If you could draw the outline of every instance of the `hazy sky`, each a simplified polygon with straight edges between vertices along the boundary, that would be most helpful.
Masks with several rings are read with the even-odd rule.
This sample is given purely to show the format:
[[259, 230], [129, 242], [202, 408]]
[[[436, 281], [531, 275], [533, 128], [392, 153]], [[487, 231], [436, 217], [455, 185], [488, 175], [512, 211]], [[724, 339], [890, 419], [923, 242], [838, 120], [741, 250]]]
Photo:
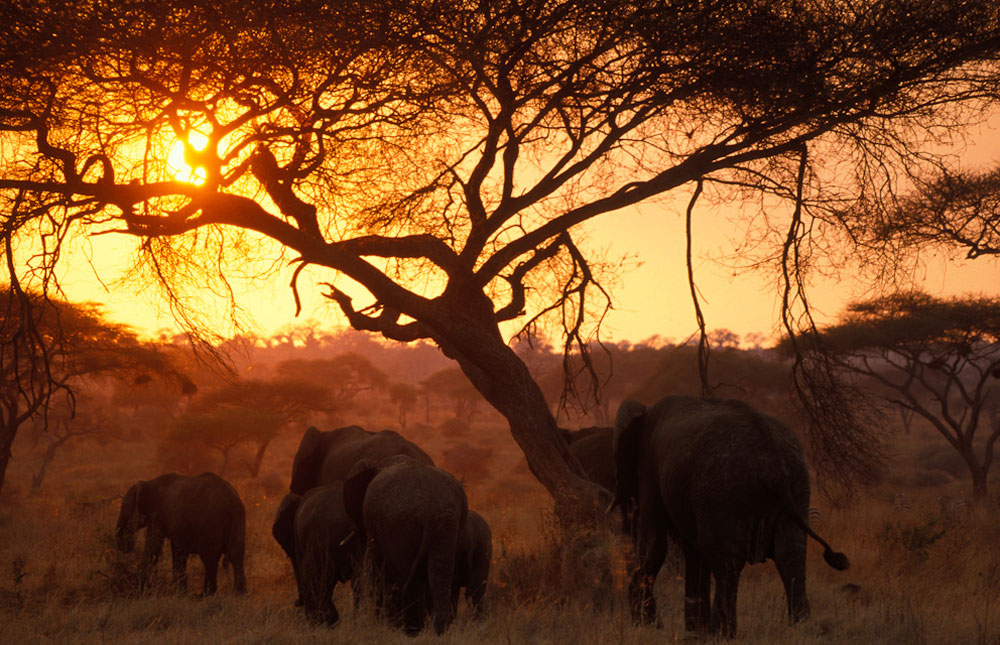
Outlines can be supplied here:
[[[681, 341], [695, 331], [694, 313], [686, 280], [682, 213], [669, 207], [652, 204], [599, 217], [588, 224], [587, 244], [606, 252], [609, 260], [629, 256], [614, 292], [617, 307], [607, 316], [603, 334], [606, 339], [639, 341], [656, 335]], [[779, 295], [774, 277], [747, 271], [735, 275], [733, 270], [711, 260], [728, 252], [736, 230], [721, 216], [695, 220], [695, 267], [708, 328], [727, 328], [741, 335], [758, 332], [768, 335], [774, 331], [778, 314]], [[149, 333], [172, 325], [170, 314], [147, 291], [130, 285], [114, 286], [126, 264], [123, 256], [134, 242], [126, 236], [108, 235], [90, 240], [86, 253], [71, 253], [62, 273], [69, 299], [105, 302], [109, 316]], [[238, 295], [264, 335], [287, 325], [312, 319], [323, 323], [337, 320], [337, 314], [305, 277], [300, 283], [304, 309], [296, 322], [294, 301], [287, 284], [291, 272], [286, 270], [269, 283], [258, 282]], [[972, 262], [947, 262], [933, 258], [917, 276], [931, 293], [956, 294], [970, 292], [1000, 295], [1000, 273], [994, 261], [985, 258]], [[871, 295], [867, 286], [845, 276], [841, 281], [817, 283], [811, 292], [816, 313], [829, 319], [837, 315], [846, 302]], [[206, 293], [205, 302], [220, 307], [220, 300]], [[106, 291], [94, 275], [95, 269], [110, 289]], [[222, 325], [226, 317], [221, 308], [216, 315]], [[314, 278], [329, 279], [329, 275], [315, 271]]]

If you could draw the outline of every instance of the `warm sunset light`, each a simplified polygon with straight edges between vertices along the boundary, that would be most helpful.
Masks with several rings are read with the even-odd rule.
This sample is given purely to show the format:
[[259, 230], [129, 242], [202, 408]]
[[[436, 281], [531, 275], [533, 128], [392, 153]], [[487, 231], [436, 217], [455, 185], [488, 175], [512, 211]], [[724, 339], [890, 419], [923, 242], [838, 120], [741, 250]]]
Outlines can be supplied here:
[[171, 145], [167, 159], [167, 165], [174, 178], [183, 182], [199, 185], [205, 181], [206, 173], [204, 167], [195, 167], [188, 164], [192, 151], [199, 152], [204, 150], [209, 138], [194, 129], [188, 133], [187, 141], [178, 139]]
[[5, 3], [0, 11], [0, 530], [0, 640], [7, 642], [401, 642], [411, 635], [453, 643], [1000, 643], [1000, 459], [1000, 3], [995, 0], [659, 0], [347, 1], [33, 0]]

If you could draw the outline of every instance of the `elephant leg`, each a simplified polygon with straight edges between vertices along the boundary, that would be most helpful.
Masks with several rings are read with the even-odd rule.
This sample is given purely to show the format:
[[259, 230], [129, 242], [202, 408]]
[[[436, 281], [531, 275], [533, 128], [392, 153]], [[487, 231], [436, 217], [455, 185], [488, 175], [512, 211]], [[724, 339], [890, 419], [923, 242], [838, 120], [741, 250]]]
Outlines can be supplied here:
[[245, 547], [242, 541], [229, 546], [227, 554], [227, 558], [233, 570], [233, 577], [234, 589], [237, 594], [243, 595], [247, 592], [244, 561], [245, 557]]
[[731, 637], [735, 635], [737, 623], [737, 617], [736, 613], [738, 584], [742, 567], [727, 562], [714, 568], [715, 586], [715, 599], [712, 614], [712, 629], [717, 632], [721, 631], [725, 637]]
[[213, 554], [209, 555], [201, 554], [200, 558], [204, 566], [205, 573], [202, 594], [208, 596], [217, 592], [217, 577], [219, 561], [219, 554]]
[[[419, 633], [423, 628], [426, 615], [426, 601], [424, 591], [420, 586], [416, 584], [412, 586], [419, 588], [408, 590], [401, 594], [403, 606], [403, 627], [406, 634], [413, 636]], [[435, 621], [435, 629], [438, 625]]]
[[684, 543], [683, 548], [685, 559], [685, 593], [684, 604], [685, 628], [690, 631], [697, 632], [704, 632], [710, 628], [711, 618], [710, 588], [711, 580], [711, 572], [703, 557], [688, 545]]
[[162, 549], [165, 537], [151, 525], [147, 530], [143, 555], [140, 564], [140, 590], [144, 590], [148, 586], [152, 571], [159, 559]]
[[186, 591], [187, 587], [187, 578], [186, 571], [189, 554], [181, 550], [171, 542], [172, 570], [173, 578], [173, 582], [181, 591]]
[[440, 539], [434, 541], [427, 558], [427, 582], [430, 594], [435, 632], [439, 635], [446, 630], [453, 620], [455, 615], [452, 603], [452, 587], [454, 578], [459, 532], [457, 518], [453, 525], [451, 523], [443, 529]]
[[785, 590], [790, 624], [805, 619], [811, 614], [806, 592], [806, 560], [807, 538], [805, 532], [790, 522], [781, 522], [775, 529], [773, 557]]
[[657, 622], [656, 605], [653, 590], [656, 577], [665, 559], [667, 552], [667, 539], [664, 531], [650, 531], [645, 533], [640, 541], [638, 561], [639, 565], [632, 575], [629, 584], [629, 593], [630, 603], [633, 620], [641, 623], [648, 624]]

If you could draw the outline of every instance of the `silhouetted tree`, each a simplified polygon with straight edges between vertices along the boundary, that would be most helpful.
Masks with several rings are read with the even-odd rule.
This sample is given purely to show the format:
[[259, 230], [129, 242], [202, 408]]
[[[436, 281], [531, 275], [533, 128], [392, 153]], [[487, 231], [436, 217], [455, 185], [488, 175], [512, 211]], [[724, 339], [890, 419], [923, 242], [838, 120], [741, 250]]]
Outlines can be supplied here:
[[[0, 47], [0, 129], [10, 150], [0, 171], [0, 190], [23, 235], [34, 233], [29, 223], [51, 217], [49, 228], [124, 232], [140, 238], [140, 269], [164, 287], [176, 314], [193, 329], [200, 321], [184, 303], [184, 286], [228, 294], [226, 271], [285, 253], [294, 258], [293, 291], [304, 266], [330, 276], [326, 292], [352, 326], [405, 342], [428, 338], [454, 359], [483, 396], [504, 415], [533, 472], [552, 494], [565, 518], [592, 507], [596, 493], [561, 439], [545, 398], [501, 332], [501, 324], [547, 324], [585, 357], [608, 298], [600, 280], [618, 265], [593, 261], [577, 246], [578, 224], [683, 187], [696, 187], [689, 214], [700, 195], [723, 197], [744, 191], [766, 207], [769, 233], [756, 247], [778, 264], [786, 289], [782, 307], [789, 332], [811, 327], [806, 295], [808, 255], [858, 224], [840, 216], [844, 202], [877, 192], [939, 160], [920, 145], [982, 113], [997, 84], [998, 6], [994, 0], [888, 0], [854, 3], [754, 0], [699, 2], [557, 0], [316, 2], [309, 0], [127, 3], [69, 0], [63, 3], [14, 3], [6, 8], [4, 41]], [[851, 406], [825, 398], [843, 416], [813, 429], [842, 432]], [[182, 145], [186, 170], [170, 165], [170, 150]], [[808, 382], [825, 393], [834, 385], [823, 379]]]
[[[889, 402], [925, 419], [962, 456], [972, 477], [974, 495], [981, 500], [987, 495], [989, 470], [993, 461], [995, 444], [1000, 438], [1000, 393], [1000, 298], [968, 297], [941, 299], [917, 291], [850, 304], [839, 322], [822, 330], [821, 341], [838, 354], [841, 369], [874, 381], [882, 387]], [[985, 434], [980, 442], [975, 441], [980, 430]]]
[[25, 292], [9, 286], [0, 290], [0, 455], [0, 488], [3, 483], [15, 436], [25, 423], [32, 422], [36, 433], [45, 433], [49, 425], [49, 409], [58, 408], [56, 419], [72, 417], [76, 402], [76, 392], [84, 381], [101, 377], [126, 381], [147, 378], [152, 374], [176, 374], [175, 370], [167, 358], [152, 345], [141, 342], [128, 327], [106, 321], [97, 305], [90, 303], [71, 303], [32, 292]]

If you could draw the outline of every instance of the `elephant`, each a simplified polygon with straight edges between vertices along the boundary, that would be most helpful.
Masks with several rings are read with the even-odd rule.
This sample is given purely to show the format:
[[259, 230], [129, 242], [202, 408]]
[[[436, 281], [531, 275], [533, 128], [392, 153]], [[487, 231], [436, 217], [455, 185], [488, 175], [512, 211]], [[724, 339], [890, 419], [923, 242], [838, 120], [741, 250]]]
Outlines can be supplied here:
[[615, 465], [613, 457], [613, 449], [614, 427], [598, 427], [594, 426], [573, 431], [562, 429], [563, 435], [571, 451], [580, 463], [589, 480], [603, 487], [610, 492], [615, 489]]
[[272, 534], [292, 562], [300, 601], [310, 619], [333, 625], [339, 620], [339, 614], [332, 600], [332, 594], [337, 583], [356, 580], [364, 550], [364, 544], [344, 507], [343, 484], [338, 483], [312, 488], [302, 496], [290, 492], [280, 503], [272, 528]]
[[136, 530], [146, 528], [146, 538], [141, 567], [141, 584], [145, 585], [149, 572], [160, 556], [164, 539], [169, 540], [172, 555], [173, 581], [182, 588], [186, 588], [186, 567], [189, 554], [197, 554], [203, 562], [205, 573], [202, 594], [208, 595], [216, 593], [219, 556], [233, 568], [235, 592], [242, 594], [246, 592], [244, 565], [245, 547], [245, 508], [236, 490], [217, 474], [207, 472], [197, 476], [187, 476], [174, 473], [163, 474], [149, 481], [140, 481], [131, 486], [123, 498], [117, 524], [116, 537], [118, 548], [126, 554], [133, 549]]
[[452, 590], [452, 611], [457, 611], [461, 589], [465, 587], [465, 598], [471, 603], [474, 616], [481, 616], [483, 611], [483, 602], [492, 561], [492, 535], [489, 525], [479, 513], [469, 510], [459, 541]]
[[[666, 555], [668, 534], [679, 542], [685, 559], [685, 623], [687, 630], [735, 633], [737, 588], [743, 565], [773, 559], [784, 586], [790, 623], [809, 617], [810, 608], [806, 597], [806, 536], [816, 539], [824, 548], [824, 559], [830, 566], [841, 570], [849, 567], [848, 557], [835, 551], [807, 525], [810, 490], [809, 476], [799, 441], [787, 426], [740, 401], [670, 395], [648, 408], [627, 398], [617, 412], [614, 440], [616, 483], [614, 504], [635, 508], [636, 515], [631, 530], [638, 560], [628, 586], [632, 617], [639, 622], [655, 622], [657, 612], [651, 588]], [[710, 603], [711, 576], [715, 581], [715, 604]]]
[[372, 559], [382, 578], [382, 604], [392, 623], [401, 624], [408, 635], [416, 635], [423, 627], [428, 603], [435, 631], [441, 635], [454, 619], [453, 587], [460, 540], [468, 514], [468, 502], [462, 485], [450, 474], [413, 457], [398, 456], [378, 464], [362, 460], [356, 464], [344, 485], [344, 501], [348, 513], [370, 544]]
[[311, 426], [304, 433], [294, 458], [290, 486], [291, 493], [302, 495], [311, 487], [345, 481], [356, 463], [364, 459], [374, 465], [397, 455], [406, 455], [433, 467], [433, 461], [423, 450], [394, 431], [369, 432], [357, 426], [349, 426], [329, 431], [321, 431]]

